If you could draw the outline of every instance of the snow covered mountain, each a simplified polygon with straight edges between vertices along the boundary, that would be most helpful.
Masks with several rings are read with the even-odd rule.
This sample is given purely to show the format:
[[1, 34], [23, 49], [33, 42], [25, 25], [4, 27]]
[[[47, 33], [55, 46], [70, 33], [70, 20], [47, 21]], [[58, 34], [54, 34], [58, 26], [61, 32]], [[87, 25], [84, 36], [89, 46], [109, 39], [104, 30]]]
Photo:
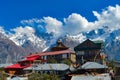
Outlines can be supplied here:
[[0, 29], [0, 63], [8, 63], [15, 62], [20, 59], [21, 55], [22, 56], [26, 54], [23, 54], [27, 52], [21, 47], [16, 45], [13, 41], [9, 39], [7, 35], [5, 34], [3, 30]]
[[[10, 62], [15, 62], [15, 61], [20, 59], [17, 59], [21, 56], [25, 56], [31, 53], [40, 52], [47, 50], [50, 46], [54, 45], [59, 38], [61, 38], [64, 44], [72, 49], [79, 44], [87, 39], [96, 40], [100, 40], [104, 41], [105, 46], [105, 50], [107, 55], [110, 59], [120, 60], [120, 29], [111, 31], [107, 26], [105, 26], [100, 29], [96, 29], [88, 32], [81, 32], [77, 34], [73, 35], [67, 34], [61, 35], [59, 36], [53, 33], [51, 33], [39, 32], [34, 29], [29, 27], [25, 27], [24, 31], [21, 27], [20, 31], [16, 31], [16, 33], [12, 33], [6, 34], [6, 32], [2, 29], [0, 29], [0, 41], [1, 50], [2, 50], [0, 54], [2, 56], [1, 60], [2, 58], [5, 62], [12, 61]], [[12, 57], [15, 57], [16, 55], [16, 59], [12, 60]], [[3, 47], [4, 49], [1, 48]]]
[[73, 48], [83, 41], [87, 39], [90, 39], [94, 41], [98, 40], [102, 40], [103, 41], [105, 46], [104, 45], [105, 51], [105, 52], [107, 56], [109, 59], [120, 60], [120, 29], [112, 31], [106, 26], [105, 25], [102, 29], [98, 29], [87, 32], [82, 32], [76, 35], [70, 36], [72, 35], [68, 35], [63, 38], [64, 44], [68, 45], [66, 46], [71, 46]]
[[13, 41], [17, 46], [20, 46], [26, 50], [27, 50], [28, 53], [33, 52], [33, 53], [36, 52], [41, 52], [46, 46], [46, 41], [44, 39], [40, 38], [33, 34], [32, 34], [19, 33], [15, 34], [14, 34], [9, 37], [9, 39]]
[[57, 39], [62, 38], [64, 44], [72, 49], [80, 43], [87, 39], [96, 40], [100, 40], [104, 41], [106, 53], [109, 57], [110, 59], [114, 59], [119, 60], [120, 56], [119, 51], [120, 53], [120, 29], [116, 30], [110, 30], [108, 26], [104, 26], [100, 29], [96, 29], [88, 32], [81, 32], [77, 34], [73, 35], [67, 34], [61, 35], [63, 36], [58, 36], [53, 33], [40, 33], [29, 28], [26, 28], [27, 31], [26, 32], [22, 31], [24, 32], [14, 34], [9, 36], [9, 39], [16, 43], [19, 47], [20, 46], [26, 50], [27, 50], [28, 54], [31, 50], [31, 52], [40, 52], [44, 50], [50, 46], [56, 43]]

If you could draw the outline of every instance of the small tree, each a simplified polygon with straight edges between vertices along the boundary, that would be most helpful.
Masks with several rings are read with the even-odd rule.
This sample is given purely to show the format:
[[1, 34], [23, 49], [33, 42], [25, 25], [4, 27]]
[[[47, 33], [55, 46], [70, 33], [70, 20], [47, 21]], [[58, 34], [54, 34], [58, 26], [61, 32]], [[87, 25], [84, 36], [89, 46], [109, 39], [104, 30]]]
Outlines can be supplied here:
[[70, 59], [66, 59], [62, 60], [62, 63], [64, 63], [68, 65], [72, 64], [71, 63]]
[[51, 57], [49, 58], [48, 59], [49, 63], [57, 63], [57, 59], [56, 61], [55, 59]]
[[5, 75], [3, 69], [0, 69], [0, 80], [7, 80], [7, 75]]
[[28, 80], [59, 80], [59, 77], [56, 75], [52, 73], [49, 75], [45, 73], [41, 74], [37, 73], [32, 73], [28, 78]]
[[114, 68], [114, 60], [110, 61], [109, 60], [108, 66], [112, 68], [113, 70]]

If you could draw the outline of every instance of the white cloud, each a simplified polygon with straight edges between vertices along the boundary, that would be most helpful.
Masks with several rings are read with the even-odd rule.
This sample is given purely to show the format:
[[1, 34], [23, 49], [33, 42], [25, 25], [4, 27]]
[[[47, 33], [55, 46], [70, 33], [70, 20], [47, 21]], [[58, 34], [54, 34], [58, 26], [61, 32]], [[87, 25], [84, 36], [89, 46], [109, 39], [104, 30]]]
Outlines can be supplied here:
[[16, 35], [17, 34], [23, 34], [30, 35], [35, 33], [35, 31], [32, 27], [28, 26], [24, 27], [20, 26], [20, 27], [15, 28], [10, 31], [14, 31]]
[[43, 21], [40, 19], [35, 18], [27, 20], [22, 20], [21, 22], [22, 24], [34, 26], [35, 23], [41, 23]]
[[88, 21], [85, 17], [83, 17], [79, 14], [75, 13], [71, 13], [73, 14], [69, 15], [69, 17], [64, 19], [65, 24], [65, 28], [67, 32], [67, 33], [74, 34], [84, 31], [88, 31], [94, 28], [92, 28], [93, 23], [89, 22]]
[[115, 30], [120, 28], [120, 6], [118, 5], [114, 6], [116, 7], [110, 6], [108, 7], [100, 13], [96, 12], [98, 11], [93, 11], [93, 14], [97, 17], [98, 21], [95, 21], [94, 25], [92, 26], [100, 27], [104, 26], [108, 26], [111, 31]]
[[54, 32], [52, 33], [60, 34], [61, 32], [62, 26], [62, 22], [54, 18], [50, 17], [44, 17], [44, 19], [43, 20], [46, 25], [47, 26], [45, 26], [48, 33]]
[[44, 17], [41, 19], [35, 19], [37, 18], [28, 20], [22, 20], [21, 23], [25, 25], [29, 25], [33, 27], [37, 27], [37, 29], [39, 28], [42, 29], [40, 30], [45, 29], [47, 33], [51, 33], [51, 32], [56, 34], [60, 34], [61, 32], [62, 26], [62, 22], [56, 19], [57, 18], [48, 17]]
[[56, 34], [62, 34], [63, 32], [71, 34], [76, 34], [80, 32], [94, 30], [92, 29], [101, 28], [104, 26], [108, 26], [108, 28], [112, 31], [120, 28], [120, 6], [118, 5], [114, 6], [109, 6], [105, 9], [102, 10], [102, 12], [93, 11], [93, 15], [98, 19], [92, 22], [89, 22], [86, 18], [77, 13], [73, 13], [66, 18], [65, 17], [63, 22], [56, 19], [57, 18], [47, 17], [43, 17], [42, 19], [38, 19], [34, 18], [36, 19], [25, 20], [21, 21], [22, 24], [26, 24], [26, 25], [28, 24], [32, 26], [36, 26], [41, 29], [42, 32], [42, 29], [48, 33], [51, 33], [52, 32]]
[[93, 22], [90, 22], [84, 17], [79, 14], [75, 13], [73, 13], [70, 15], [69, 16], [69, 17], [64, 19], [65, 25], [64, 25], [67, 32], [71, 34], [74, 34], [85, 31], [89, 31], [97, 28], [102, 28], [104, 26], [108, 26], [108, 27], [111, 31], [115, 30], [120, 29], [120, 6], [118, 5], [114, 6], [116, 7], [110, 6], [109, 6], [100, 13], [96, 11], [93, 11], [94, 16], [98, 19], [97, 20]]

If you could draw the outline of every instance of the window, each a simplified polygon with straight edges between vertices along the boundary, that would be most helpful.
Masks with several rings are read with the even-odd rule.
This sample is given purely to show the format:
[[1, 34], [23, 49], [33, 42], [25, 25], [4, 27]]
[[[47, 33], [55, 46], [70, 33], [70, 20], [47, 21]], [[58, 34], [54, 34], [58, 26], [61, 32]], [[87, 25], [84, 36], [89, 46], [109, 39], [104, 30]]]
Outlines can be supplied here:
[[67, 58], [67, 54], [62, 54], [62, 58]]
[[84, 51], [77, 51], [76, 54], [79, 55], [84, 55], [85, 54]]

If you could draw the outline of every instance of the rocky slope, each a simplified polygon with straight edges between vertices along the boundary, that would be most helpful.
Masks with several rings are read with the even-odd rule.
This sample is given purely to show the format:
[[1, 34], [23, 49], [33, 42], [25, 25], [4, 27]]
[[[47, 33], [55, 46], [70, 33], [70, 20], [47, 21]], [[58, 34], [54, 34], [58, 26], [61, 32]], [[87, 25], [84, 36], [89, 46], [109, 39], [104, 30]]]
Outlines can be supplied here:
[[15, 62], [20, 59], [21, 56], [24, 56], [24, 52], [25, 54], [26, 52], [22, 47], [18, 46], [12, 41], [4, 35], [2, 34], [0, 34], [0, 62], [3, 63], [8, 63]]

